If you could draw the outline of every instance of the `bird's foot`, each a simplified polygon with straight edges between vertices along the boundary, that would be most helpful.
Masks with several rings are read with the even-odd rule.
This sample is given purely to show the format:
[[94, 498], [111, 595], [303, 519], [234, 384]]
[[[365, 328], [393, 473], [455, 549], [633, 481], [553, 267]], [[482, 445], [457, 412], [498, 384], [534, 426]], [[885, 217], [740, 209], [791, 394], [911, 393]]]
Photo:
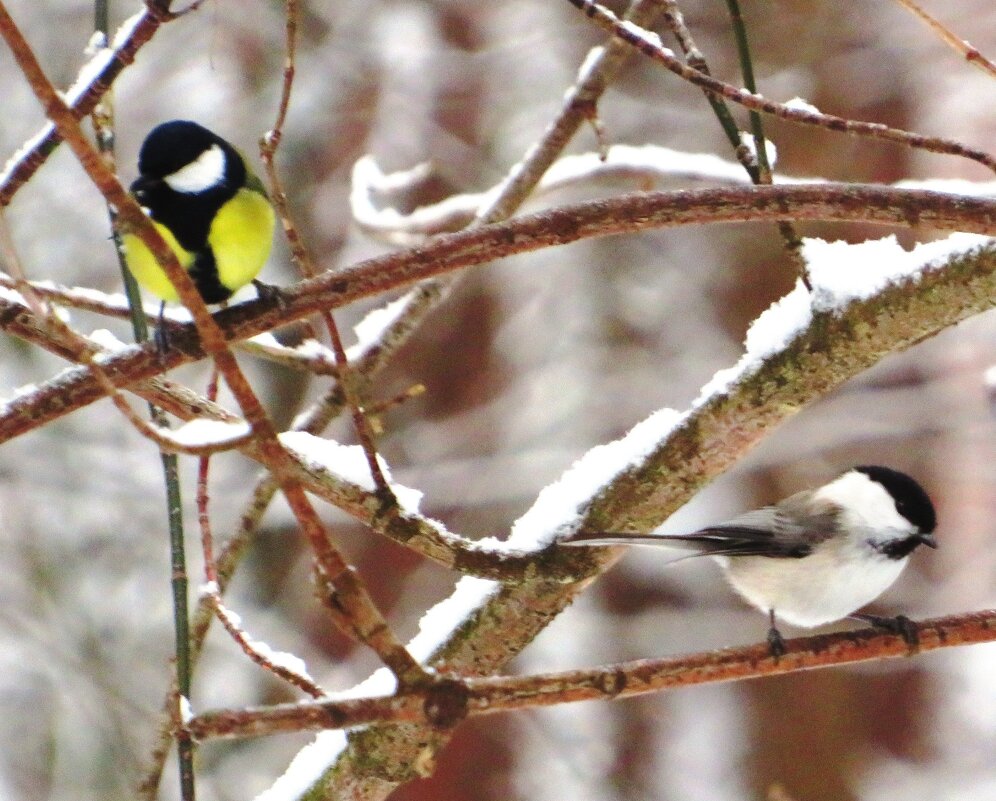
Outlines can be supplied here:
[[774, 610], [769, 610], [770, 627], [767, 636], [767, 641], [771, 655], [776, 662], [786, 653], [787, 649], [782, 636], [776, 625], [775, 621]]
[[852, 618], [867, 623], [872, 626], [900, 636], [912, 650], [919, 646], [918, 630], [916, 624], [903, 614], [893, 617], [862, 614], [852, 614]]
[[257, 279], [253, 279], [252, 283], [256, 290], [259, 299], [268, 302], [276, 303], [281, 310], [286, 308], [286, 300], [280, 287], [266, 283]]

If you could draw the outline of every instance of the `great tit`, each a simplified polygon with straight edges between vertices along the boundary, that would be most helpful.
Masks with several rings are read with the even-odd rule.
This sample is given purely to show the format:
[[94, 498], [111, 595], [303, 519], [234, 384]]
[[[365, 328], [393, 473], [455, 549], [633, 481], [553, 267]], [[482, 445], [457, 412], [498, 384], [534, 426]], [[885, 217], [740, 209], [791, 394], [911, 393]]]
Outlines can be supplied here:
[[768, 614], [771, 622], [768, 639], [774, 654], [784, 651], [774, 616], [801, 627], [814, 627], [850, 616], [900, 633], [912, 644], [916, 632], [906, 617], [886, 618], [857, 614], [857, 610], [874, 600], [898, 578], [913, 551], [921, 545], [937, 548], [933, 534], [937, 519], [931, 499], [916, 481], [904, 473], [881, 466], [857, 466], [822, 487], [801, 491], [775, 504], [689, 534], [579, 533], [558, 542], [564, 545], [654, 545], [688, 549], [716, 558], [734, 589], [751, 604]]
[[[131, 184], [130, 191], [154, 222], [155, 227], [174, 251], [181, 266], [186, 269], [207, 304], [222, 303], [241, 287], [254, 280], [269, 256], [275, 220], [273, 209], [262, 184], [249, 168], [244, 158], [231, 144], [199, 124], [185, 120], [171, 120], [152, 129], [141, 146], [138, 162], [139, 177]], [[150, 250], [135, 234], [123, 233], [122, 243], [127, 266], [140, 285], [164, 301], [178, 301], [178, 294]]]

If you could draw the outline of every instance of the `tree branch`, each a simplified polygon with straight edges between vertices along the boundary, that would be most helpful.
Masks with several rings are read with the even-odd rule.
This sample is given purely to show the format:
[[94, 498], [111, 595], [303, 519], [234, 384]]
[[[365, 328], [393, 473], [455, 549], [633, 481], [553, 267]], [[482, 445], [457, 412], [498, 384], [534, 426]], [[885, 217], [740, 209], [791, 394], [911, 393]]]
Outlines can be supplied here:
[[[105, 66], [69, 98], [72, 113], [79, 122], [93, 111], [124, 69], [134, 62], [138, 52], [154, 35], [162, 24], [176, 18], [169, 10], [170, 3], [149, 3], [137, 17], [122, 27], [127, 33], [108, 59]], [[61, 136], [54, 126], [49, 123], [31, 138], [15, 160], [0, 177], [0, 206], [8, 205], [18, 190], [27, 183], [61, 141]]]
[[[218, 312], [213, 316], [226, 341], [244, 339], [324, 309], [332, 309], [421, 280], [512, 255], [589, 238], [692, 224], [790, 220], [854, 221], [908, 227], [923, 225], [990, 235], [996, 234], [996, 201], [928, 191], [843, 184], [792, 186], [735, 187], [669, 192], [637, 193], [566, 206], [500, 223], [434, 238], [425, 245], [369, 259], [344, 270], [324, 273], [281, 290], [282, 302], [260, 298]], [[103, 397], [94, 377], [82, 369], [26, 398], [13, 399], [0, 414], [0, 444]], [[206, 356], [190, 323], [171, 332], [171, 350], [161, 357], [151, 345], [108, 359], [104, 370], [119, 388]], [[24, 306], [0, 297], [0, 328], [14, 334], [34, 328]]]
[[188, 726], [196, 739], [254, 737], [293, 732], [349, 728], [377, 723], [413, 723], [448, 728], [469, 716], [592, 700], [612, 700], [683, 687], [772, 676], [883, 659], [907, 657], [940, 649], [996, 641], [996, 609], [926, 620], [916, 625], [920, 645], [912, 652], [901, 636], [872, 628], [811, 636], [786, 641], [786, 654], [775, 660], [767, 643], [666, 658], [636, 660], [612, 665], [527, 676], [502, 676], [465, 679], [435, 688], [389, 696], [284, 704], [266, 707], [208, 711], [194, 717]]
[[669, 50], [663, 47], [655, 34], [623, 24], [612, 12], [590, 0], [568, 0], [605, 30], [612, 33], [684, 80], [754, 111], [763, 112], [798, 124], [811, 125], [842, 133], [884, 140], [931, 152], [964, 157], [996, 171], [996, 160], [989, 153], [966, 146], [955, 140], [928, 136], [889, 127], [883, 124], [852, 120], [819, 112], [793, 108], [721, 81], [705, 73], [684, 64]]

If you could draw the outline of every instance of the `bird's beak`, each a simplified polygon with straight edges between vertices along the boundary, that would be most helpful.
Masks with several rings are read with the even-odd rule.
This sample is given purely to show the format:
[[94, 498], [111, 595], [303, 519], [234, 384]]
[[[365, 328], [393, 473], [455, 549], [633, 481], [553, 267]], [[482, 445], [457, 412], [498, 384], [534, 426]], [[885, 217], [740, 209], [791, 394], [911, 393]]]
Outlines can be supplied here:
[[916, 538], [919, 543], [934, 549], [938, 547], [936, 540], [933, 533], [920, 533]]
[[140, 176], [134, 180], [130, 186], [130, 191], [133, 196], [140, 201], [144, 199], [151, 188], [158, 183], [158, 179], [149, 178], [144, 176]]

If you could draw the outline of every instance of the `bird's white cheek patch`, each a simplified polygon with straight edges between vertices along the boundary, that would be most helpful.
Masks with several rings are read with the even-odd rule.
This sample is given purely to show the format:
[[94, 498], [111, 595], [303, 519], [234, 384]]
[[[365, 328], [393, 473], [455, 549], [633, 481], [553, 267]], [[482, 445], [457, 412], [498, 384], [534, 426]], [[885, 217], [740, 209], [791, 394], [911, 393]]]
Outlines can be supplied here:
[[883, 486], [863, 473], [851, 470], [818, 490], [814, 497], [836, 504], [846, 510], [846, 522], [849, 526], [876, 529], [891, 529], [897, 532], [911, 532], [914, 526], [897, 511], [894, 499]]
[[189, 193], [195, 193], [204, 191], [219, 185], [224, 178], [225, 164], [225, 156], [220, 146], [215, 144], [205, 151], [195, 160], [174, 173], [164, 178], [165, 183], [176, 192]]

